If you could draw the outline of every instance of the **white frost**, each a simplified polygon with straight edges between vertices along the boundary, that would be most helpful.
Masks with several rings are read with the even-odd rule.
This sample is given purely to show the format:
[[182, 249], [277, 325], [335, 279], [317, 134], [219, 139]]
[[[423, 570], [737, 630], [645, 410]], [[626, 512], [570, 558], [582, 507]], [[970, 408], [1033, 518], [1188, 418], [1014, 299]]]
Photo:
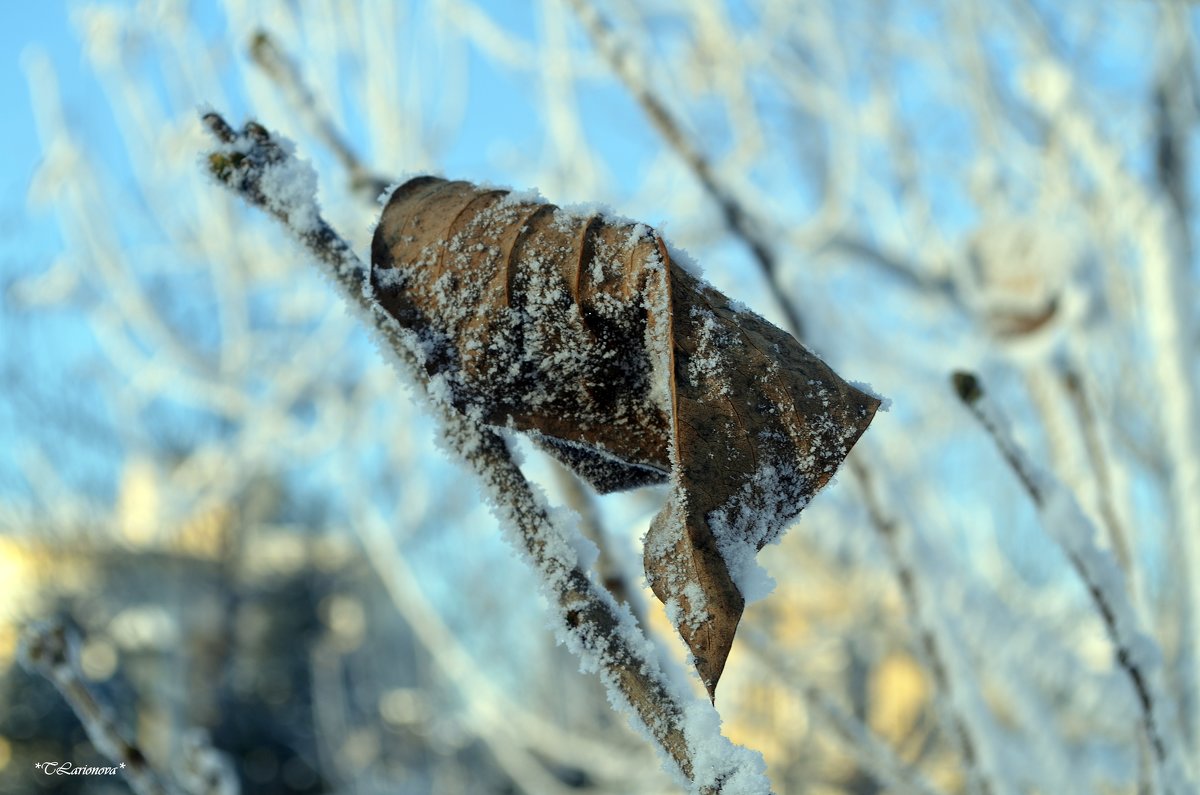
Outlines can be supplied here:
[[695, 305], [691, 309], [692, 318], [700, 323], [696, 351], [688, 361], [688, 376], [690, 381], [697, 386], [704, 385], [712, 397], [725, 397], [731, 393], [731, 387], [726, 374], [729, 368], [723, 352], [736, 342], [719, 322], [712, 311]]
[[1112, 553], [1098, 545], [1096, 528], [1081, 509], [1073, 493], [1052, 474], [1035, 465], [1018, 445], [1003, 415], [983, 396], [970, 405], [1032, 494], [1045, 530], [1062, 549], [1084, 583], [1103, 621], [1119, 663], [1125, 668], [1133, 686], [1143, 688], [1146, 701], [1142, 706], [1143, 723], [1162, 749], [1166, 791], [1173, 793], [1190, 792], [1193, 779], [1181, 742], [1174, 728], [1173, 702], [1166, 696], [1161, 681], [1163, 655], [1153, 637], [1145, 628], [1129, 596], [1128, 584]]
[[547, 201], [536, 188], [529, 188], [524, 190], [511, 190], [501, 199], [501, 203], [514, 205], [519, 204], [543, 204]]
[[694, 786], [697, 790], [721, 785], [722, 795], [759, 795], [770, 790], [770, 782], [766, 775], [765, 762], [761, 756], [736, 745], [720, 734], [720, 718], [716, 710], [707, 702], [700, 701], [691, 703], [685, 710], [684, 721], [689, 753], [693, 763]]
[[848, 380], [847, 382], [856, 389], [880, 401], [879, 411], [886, 412], [890, 410], [892, 403], [891, 398], [886, 397], [877, 392], [870, 383]]
[[743, 488], [722, 507], [710, 513], [707, 519], [732, 579], [747, 603], [763, 599], [773, 591], [776, 581], [756, 562], [757, 551], [767, 544], [778, 542], [787, 524], [805, 508], [805, 502], [797, 502], [795, 484], [801, 474], [790, 464], [763, 462]]
[[[310, 163], [291, 157], [280, 162], [269, 164], [263, 167], [259, 184], [270, 209], [286, 216], [288, 225], [301, 235], [315, 232], [320, 222], [320, 214], [315, 198], [317, 190], [317, 175]], [[289, 142], [279, 141], [280, 145], [290, 152], [292, 147]]]
[[[667, 251], [672, 263], [678, 265], [695, 278], [705, 284], [703, 270], [693, 257], [684, 249], [675, 246], [666, 242]], [[731, 301], [731, 306], [734, 306], [735, 310], [741, 311], [742, 305], [735, 305]]]

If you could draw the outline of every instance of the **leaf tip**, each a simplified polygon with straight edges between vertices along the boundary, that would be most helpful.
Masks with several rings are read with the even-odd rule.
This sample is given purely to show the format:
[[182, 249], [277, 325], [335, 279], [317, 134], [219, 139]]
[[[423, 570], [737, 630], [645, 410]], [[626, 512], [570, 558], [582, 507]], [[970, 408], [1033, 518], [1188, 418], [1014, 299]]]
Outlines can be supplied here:
[[715, 705], [715, 693], [729, 654], [732, 648], [732, 636], [729, 636], [727, 645], [723, 645], [717, 649], [709, 649], [707, 656], [699, 656], [696, 651], [691, 638], [685, 638], [691, 648], [694, 667], [705, 689], [710, 701]]

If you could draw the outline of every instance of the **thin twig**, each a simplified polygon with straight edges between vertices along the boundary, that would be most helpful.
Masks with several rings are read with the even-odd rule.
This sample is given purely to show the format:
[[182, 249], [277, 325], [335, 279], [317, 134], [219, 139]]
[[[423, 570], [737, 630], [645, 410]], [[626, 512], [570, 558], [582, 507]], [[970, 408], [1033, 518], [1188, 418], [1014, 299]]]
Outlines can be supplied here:
[[861, 768], [883, 788], [898, 795], [909, 793], [916, 795], [941, 795], [941, 791], [936, 788], [916, 769], [904, 763], [886, 741], [860, 719], [841, 707], [822, 686], [806, 680], [795, 661], [777, 651], [765, 633], [754, 628], [743, 628], [750, 643], [748, 648], [770, 668], [795, 683], [810, 709], [841, 740], [846, 751], [857, 761]]
[[857, 483], [871, 523], [884, 543], [885, 551], [894, 571], [908, 613], [918, 636], [920, 657], [929, 671], [937, 691], [944, 696], [945, 717], [950, 723], [968, 774], [976, 790], [983, 795], [990, 795], [995, 789], [986, 772], [980, 756], [979, 744], [966, 718], [956, 706], [956, 686], [949, 668], [947, 651], [937, 630], [924, 619], [927, 613], [915, 571], [903, 549], [899, 536], [902, 531], [898, 520], [886, 513], [873, 487], [870, 469], [856, 457], [851, 456], [848, 462], [852, 474]]
[[934, 296], [950, 303], [956, 308], [962, 308], [962, 298], [950, 277], [930, 274], [922, 267], [898, 253], [891, 252], [869, 239], [839, 230], [831, 235], [819, 244], [816, 249], [817, 254], [826, 250], [864, 261], [902, 282], [904, 286], [930, 296]]
[[93, 745], [99, 753], [116, 764], [136, 795], [166, 795], [172, 791], [157, 771], [151, 766], [142, 750], [124, 736], [109, 708], [104, 705], [84, 680], [78, 661], [79, 638], [65, 623], [56, 620], [31, 624], [23, 635], [19, 659], [27, 669], [44, 677], [55, 686], [79, 719]]
[[[683, 131], [683, 127], [666, 105], [647, 85], [643, 76], [651, 72], [633, 60], [633, 47], [621, 40], [612, 26], [588, 0], [568, 0], [587, 31], [594, 45], [641, 107], [656, 130], [692, 171], [708, 195], [720, 208], [724, 222], [731, 232], [748, 247], [761, 270], [774, 287], [773, 294], [780, 298], [782, 291], [776, 282], [779, 278], [777, 256], [766, 232], [759, 221], [747, 210], [734, 191], [713, 167], [709, 158], [693, 140]], [[803, 322], [793, 301], [780, 300], [780, 307], [798, 338], [802, 338]]]
[[952, 382], [958, 396], [987, 432], [1037, 509], [1047, 532], [1060, 547], [1085, 586], [1115, 651], [1116, 663], [1132, 686], [1139, 707], [1142, 728], [1151, 747], [1157, 778], [1163, 790], [1183, 795], [1182, 783], [1190, 777], [1168, 722], [1161, 715], [1160, 694], [1156, 692], [1150, 669], [1160, 655], [1157, 645], [1145, 630], [1127, 595], [1127, 586], [1120, 568], [1110, 554], [1095, 545], [1096, 530], [1080, 508], [1073, 494], [1053, 476], [1037, 467], [1019, 447], [1009, 432], [1004, 418], [989, 400], [978, 377], [971, 373], [954, 372]]
[[[428, 404], [440, 420], [447, 443], [478, 475], [511, 541], [538, 573], [544, 595], [557, 609], [562, 636], [587, 665], [598, 672], [614, 703], [624, 704], [670, 762], [699, 792], [714, 795], [748, 768], [761, 767], [761, 757], [731, 744], [719, 734], [719, 723], [711, 705], [689, 693], [668, 676], [627, 609], [621, 608], [579, 565], [565, 531], [552, 520], [510, 454], [504, 439], [495, 430], [475, 424], [450, 406], [427, 396]], [[216, 113], [205, 114], [203, 122], [221, 145], [207, 157], [207, 168], [216, 180], [275, 217], [311, 251], [350, 302], [362, 310], [364, 323], [381, 335], [384, 351], [396, 355], [400, 369], [424, 391], [425, 364], [418, 340], [386, 313], [374, 297], [367, 268], [340, 236], [321, 218], [311, 194], [302, 198], [292, 190], [276, 196], [268, 188], [301, 167], [261, 125], [251, 122], [238, 134]], [[718, 759], [701, 760], [699, 755], [716, 744], [723, 749]], [[765, 776], [759, 776], [754, 792], [769, 792]], [[706, 719], [695, 720], [700, 709], [712, 711]]]
[[330, 119], [319, 111], [315, 94], [304, 81], [297, 64], [278, 45], [268, 32], [260, 30], [251, 38], [250, 53], [255, 63], [280, 87], [294, 109], [304, 118], [320, 140], [331, 150], [348, 173], [352, 190], [373, 203], [392, 183], [367, 169]]
[[1120, 519], [1113, 498], [1114, 490], [1113, 477], [1100, 433], [1100, 424], [1086, 390], [1081, 374], [1071, 366], [1062, 373], [1063, 382], [1076, 414], [1090, 461], [1097, 481], [1100, 513], [1105, 523], [1114, 552], [1122, 569], [1130, 579], [1131, 590], [1136, 587], [1133, 578], [1138, 570], [1134, 564], [1131, 544], [1128, 533]]
[[637, 589], [636, 580], [631, 577], [621, 558], [619, 550], [615, 549], [596, 509], [595, 500], [578, 476], [564, 466], [555, 464], [556, 478], [568, 507], [579, 516], [580, 528], [585, 537], [595, 543], [600, 552], [596, 562], [596, 571], [602, 583], [619, 603], [626, 603], [641, 626], [646, 626], [644, 601], [641, 594]]

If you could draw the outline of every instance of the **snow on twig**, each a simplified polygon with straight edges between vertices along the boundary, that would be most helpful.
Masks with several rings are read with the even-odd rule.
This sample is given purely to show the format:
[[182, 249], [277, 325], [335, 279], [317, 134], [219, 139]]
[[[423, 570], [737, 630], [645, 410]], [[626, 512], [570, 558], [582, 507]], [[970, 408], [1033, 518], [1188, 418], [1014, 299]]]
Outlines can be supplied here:
[[666, 667], [625, 606], [621, 605], [581, 567], [576, 551], [581, 545], [570, 529], [552, 520], [545, 504], [522, 474], [504, 439], [495, 430], [479, 425], [436, 398], [437, 390], [421, 380], [429, 347], [415, 332], [402, 328], [376, 301], [370, 287], [369, 271], [348, 245], [321, 217], [315, 201], [315, 175], [293, 157], [289, 146], [252, 121], [237, 133], [216, 113], [207, 113], [202, 121], [220, 144], [206, 158], [207, 170], [222, 184], [277, 218], [316, 257], [353, 306], [361, 311], [365, 324], [380, 335], [382, 352], [396, 359], [400, 372], [418, 385], [441, 424], [447, 446], [477, 473], [510, 543], [538, 574], [542, 592], [552, 607], [557, 636], [579, 657], [583, 668], [600, 675], [613, 705], [655, 742], [669, 768], [682, 776], [693, 791], [710, 795], [759, 794], [771, 791], [761, 755], [735, 745], [720, 734], [718, 713], [708, 701], [694, 696], [679, 670]]
[[177, 771], [180, 786], [169, 783], [170, 777], [156, 770], [139, 747], [124, 736], [111, 710], [85, 681], [78, 658], [80, 641], [76, 633], [61, 621], [42, 621], [29, 625], [22, 636], [19, 659], [25, 668], [44, 677], [54, 685], [79, 719], [96, 751], [114, 763], [136, 795], [173, 795], [182, 791], [190, 795], [237, 795], [240, 789], [238, 780], [226, 758], [212, 747], [203, 731], [191, 731], [185, 736], [183, 754]]
[[1145, 737], [1151, 748], [1159, 791], [1175, 795], [1193, 791], [1189, 771], [1157, 676], [1163, 658], [1157, 643], [1145, 629], [1130, 598], [1125, 576], [1111, 553], [1096, 545], [1097, 530], [1081, 509], [1073, 493], [1054, 476], [1036, 465], [1017, 444], [1002, 413], [988, 398], [979, 379], [972, 373], [954, 372], [952, 382], [958, 396], [991, 437], [1038, 511], [1045, 530], [1064, 552], [1070, 564], [1084, 584], [1113, 645], [1117, 664], [1134, 690]]
[[84, 680], [78, 663], [78, 638], [62, 622], [39, 622], [29, 626], [24, 633], [19, 658], [25, 668], [46, 678], [56, 687], [78, 717], [94, 747], [105, 757], [118, 764], [131, 789], [139, 795], [165, 795], [171, 791], [152, 767], [141, 750], [122, 735], [110, 710], [100, 702]]

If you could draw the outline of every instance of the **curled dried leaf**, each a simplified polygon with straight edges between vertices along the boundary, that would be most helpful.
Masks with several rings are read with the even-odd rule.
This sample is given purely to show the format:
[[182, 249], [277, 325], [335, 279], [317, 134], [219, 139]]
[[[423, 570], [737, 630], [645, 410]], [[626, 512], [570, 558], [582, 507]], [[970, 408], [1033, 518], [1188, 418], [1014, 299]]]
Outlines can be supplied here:
[[384, 209], [372, 246], [372, 288], [383, 309], [420, 337], [432, 391], [478, 422], [520, 430], [603, 493], [666, 481], [673, 486], [668, 504], [652, 523], [645, 545], [646, 577], [694, 655], [695, 666], [711, 697], [724, 667], [755, 571], [754, 553], [776, 538], [831, 476], [867, 426], [880, 402], [846, 383], [792, 337], [727, 298], [672, 261], [668, 247], [653, 229], [641, 224], [567, 212], [544, 202], [466, 183], [421, 176], [397, 188]]

